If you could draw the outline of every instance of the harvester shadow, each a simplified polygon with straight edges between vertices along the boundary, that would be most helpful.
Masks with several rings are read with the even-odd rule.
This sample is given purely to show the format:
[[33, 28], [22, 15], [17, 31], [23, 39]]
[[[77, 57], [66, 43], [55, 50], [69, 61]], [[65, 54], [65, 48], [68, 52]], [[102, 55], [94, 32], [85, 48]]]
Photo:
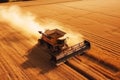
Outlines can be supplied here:
[[55, 65], [52, 65], [50, 61], [50, 57], [51, 58], [49, 54], [49, 49], [48, 51], [46, 47], [42, 45], [42, 47], [40, 44], [36, 44], [35, 47], [34, 45], [32, 49], [31, 47], [31, 49], [27, 51], [27, 55], [24, 56], [28, 59], [23, 63], [21, 65], [24, 69], [31, 68], [38, 68], [40, 69], [37, 69], [41, 71], [39, 72], [43, 74], [50, 71], [55, 68]]

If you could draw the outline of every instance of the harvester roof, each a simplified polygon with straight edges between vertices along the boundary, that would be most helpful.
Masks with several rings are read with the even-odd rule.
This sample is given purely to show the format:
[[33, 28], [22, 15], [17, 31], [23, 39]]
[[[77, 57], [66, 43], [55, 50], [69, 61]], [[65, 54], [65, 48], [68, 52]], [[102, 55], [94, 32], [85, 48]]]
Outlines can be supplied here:
[[58, 29], [54, 29], [52, 30], [46, 30], [45, 33], [47, 36], [54, 38], [58, 38], [63, 37], [66, 33]]

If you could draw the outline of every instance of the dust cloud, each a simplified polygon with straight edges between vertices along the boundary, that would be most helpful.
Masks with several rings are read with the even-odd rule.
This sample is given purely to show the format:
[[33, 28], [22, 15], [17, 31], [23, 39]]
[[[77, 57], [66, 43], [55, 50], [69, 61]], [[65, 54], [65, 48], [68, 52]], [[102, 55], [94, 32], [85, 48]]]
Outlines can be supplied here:
[[64, 36], [69, 38], [67, 38], [67, 42], [70, 46], [78, 43], [83, 41], [83, 37], [80, 33], [76, 33], [72, 31], [66, 27], [65, 27], [61, 25], [56, 21], [48, 19], [42, 19], [44, 20], [42, 21], [46, 23], [43, 25], [38, 23], [42, 23], [42, 22], [37, 22], [36, 20], [36, 16], [29, 12], [25, 11], [23, 11], [19, 6], [13, 5], [15, 6], [0, 6], [0, 21], [3, 22], [7, 23], [8, 24], [13, 28], [28, 36], [32, 35], [37, 37], [38, 39], [40, 35], [38, 32], [39, 31], [40, 31], [44, 32], [46, 28], [47, 29], [56, 29], [56, 28], [61, 30], [67, 33], [67, 34]]
[[35, 21], [35, 19], [36, 17], [32, 14], [29, 12], [28, 12], [21, 10], [22, 9], [18, 6], [14, 5], [15, 6], [0, 6], [0, 21], [4, 22], [8, 24], [15, 29], [22, 32], [23, 33], [28, 34], [26, 35], [31, 35], [29, 34], [37, 36], [38, 34], [38, 32], [39, 30], [44, 31], [44, 30], [40, 25], [39, 23]]

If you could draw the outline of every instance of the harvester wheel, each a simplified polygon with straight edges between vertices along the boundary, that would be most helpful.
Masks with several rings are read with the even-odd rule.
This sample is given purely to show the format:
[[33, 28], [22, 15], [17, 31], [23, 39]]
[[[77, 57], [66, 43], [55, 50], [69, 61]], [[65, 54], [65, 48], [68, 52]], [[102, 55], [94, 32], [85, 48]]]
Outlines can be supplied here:
[[49, 48], [51, 52], [54, 52], [53, 46], [49, 46], [51, 47]]
[[40, 42], [41, 46], [42, 45], [44, 44], [44, 40], [40, 39], [37, 40]]
[[52, 46], [48, 43], [46, 43], [46, 44], [49, 50], [50, 49], [51, 49]]

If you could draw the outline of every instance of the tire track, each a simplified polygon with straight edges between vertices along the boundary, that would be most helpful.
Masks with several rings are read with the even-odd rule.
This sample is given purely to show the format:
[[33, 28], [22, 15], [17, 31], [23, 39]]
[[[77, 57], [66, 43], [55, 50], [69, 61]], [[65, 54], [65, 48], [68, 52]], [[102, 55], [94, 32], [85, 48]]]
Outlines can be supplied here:
[[87, 65], [82, 62], [81, 62], [78, 60], [74, 58], [65, 63], [67, 64], [67, 65], [74, 69], [81, 74], [82, 74], [86, 77], [91, 80], [97, 80], [95, 79], [103, 80], [104, 79], [105, 80], [110, 79], [99, 72]]
[[105, 67], [106, 65], [104, 67], [104, 64], [101, 64], [97, 61], [92, 59], [92, 58], [85, 55], [81, 55], [83, 56], [78, 57], [80, 56], [76, 56], [76, 58], [87, 65], [91, 67], [95, 70], [99, 72], [110, 79], [114, 80], [118, 80], [118, 79], [114, 74], [118, 71], [115, 71], [117, 70], [113, 71], [112, 67], [111, 70]]
[[[96, 58], [93, 56], [86, 54], [84, 54], [83, 57], [85, 57], [85, 58], [90, 60], [91, 61], [96, 63], [96, 64], [100, 65], [106, 69], [110, 71], [116, 73], [114, 72], [119, 72], [119, 69], [113, 65], [106, 62], [102, 60], [100, 60]], [[80, 60], [80, 57], [79, 58]]]

